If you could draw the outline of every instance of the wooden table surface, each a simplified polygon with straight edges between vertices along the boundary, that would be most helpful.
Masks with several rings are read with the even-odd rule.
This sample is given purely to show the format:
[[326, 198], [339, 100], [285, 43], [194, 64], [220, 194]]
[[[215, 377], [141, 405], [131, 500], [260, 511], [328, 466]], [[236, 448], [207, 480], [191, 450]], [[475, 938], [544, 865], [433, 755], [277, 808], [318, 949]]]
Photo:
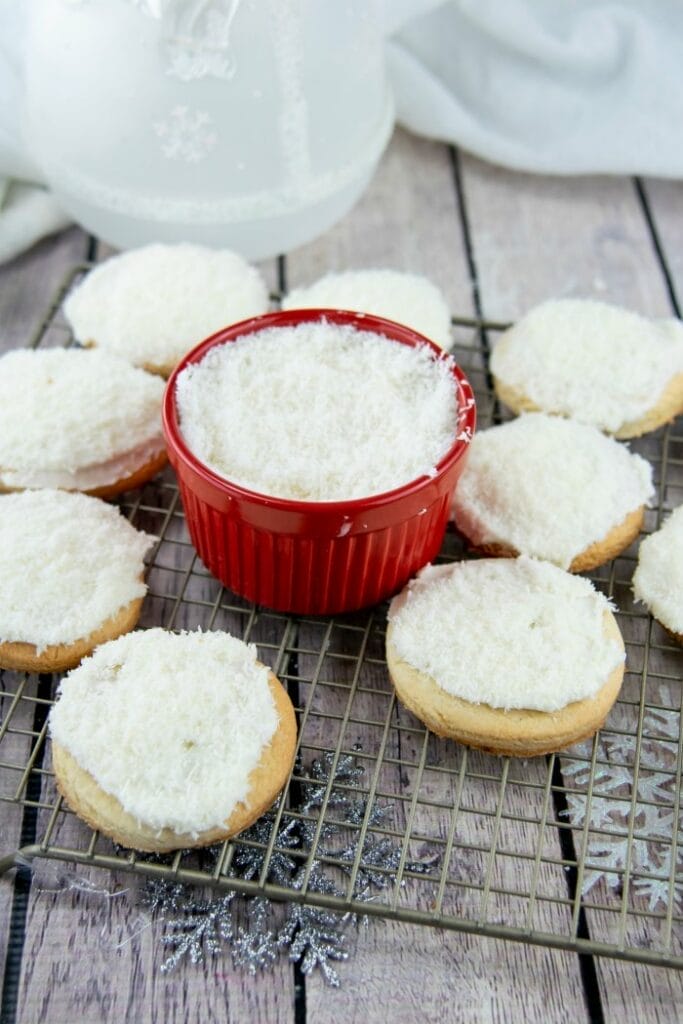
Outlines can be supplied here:
[[[256, 977], [234, 971], [229, 956], [197, 966], [185, 963], [172, 975], [159, 974], [160, 947], [132, 901], [76, 891], [54, 893], [55, 864], [38, 862], [31, 882], [15, 882], [12, 873], [0, 880], [0, 982], [3, 994], [2, 1023], [244, 1021], [321, 1024], [334, 1021], [391, 1022], [433, 1021], [672, 1022], [683, 1018], [683, 975], [676, 971], [596, 958], [582, 968], [578, 955], [376, 919], [353, 934], [351, 959], [340, 967], [342, 988], [332, 991], [316, 974], [303, 979], [288, 962]], [[683, 294], [683, 183], [592, 177], [565, 179], [525, 175], [493, 167], [442, 145], [397, 131], [366, 194], [348, 216], [322, 238], [262, 268], [272, 287], [283, 273], [290, 288], [331, 270], [367, 266], [389, 266], [427, 275], [442, 288], [454, 313], [511, 321], [546, 297], [583, 296], [615, 302], [657, 317], [679, 313], [677, 295]], [[70, 265], [108, 251], [73, 227], [0, 269], [0, 349], [22, 346], [40, 321], [53, 292]], [[0, 855], [17, 848], [20, 825], [15, 809], [0, 803]], [[112, 888], [111, 875], [79, 868], [79, 874], [105, 889]]]

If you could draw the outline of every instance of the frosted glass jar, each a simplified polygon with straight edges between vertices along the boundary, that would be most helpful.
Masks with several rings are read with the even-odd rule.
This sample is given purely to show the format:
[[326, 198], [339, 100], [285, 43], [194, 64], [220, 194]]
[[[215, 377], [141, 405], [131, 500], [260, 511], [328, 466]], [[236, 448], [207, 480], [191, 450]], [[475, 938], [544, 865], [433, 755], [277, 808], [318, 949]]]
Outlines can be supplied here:
[[234, 248], [250, 259], [271, 256], [315, 237], [341, 217], [362, 193], [387, 142], [393, 123], [393, 104], [385, 73], [379, 16], [370, 0], [30, 0], [26, 80], [28, 142], [32, 156], [61, 203], [82, 225], [117, 247], [126, 248], [152, 241], [191, 241]]

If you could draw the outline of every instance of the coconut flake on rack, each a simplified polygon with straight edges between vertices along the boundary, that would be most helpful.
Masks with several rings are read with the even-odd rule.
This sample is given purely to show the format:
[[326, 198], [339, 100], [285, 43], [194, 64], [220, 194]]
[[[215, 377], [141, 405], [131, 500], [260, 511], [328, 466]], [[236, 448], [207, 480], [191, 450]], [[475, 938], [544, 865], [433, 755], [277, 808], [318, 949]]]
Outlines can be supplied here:
[[637, 567], [633, 579], [633, 590], [635, 595], [666, 628], [675, 633], [683, 634], [683, 507], [679, 507], [657, 531], [642, 541], [639, 550]]
[[211, 349], [199, 364], [189, 364], [177, 378], [177, 398], [181, 431], [190, 450], [216, 473], [243, 487], [270, 496], [309, 501], [349, 500], [386, 492], [436, 471], [436, 466], [456, 441], [457, 401], [449, 356], [437, 359], [427, 346], [412, 348], [367, 331], [321, 320], [292, 327], [270, 328]]
[[395, 270], [378, 269], [352, 270], [339, 273], [330, 273], [308, 286], [295, 289], [282, 299], [282, 308], [286, 310], [323, 307], [344, 309], [368, 313], [386, 318], [410, 327], [443, 348], [450, 348], [452, 341], [449, 308], [440, 290], [425, 277]]
[[391, 641], [398, 656], [417, 670], [426, 674], [448, 693], [471, 703], [483, 703], [495, 708], [557, 711], [570, 703], [594, 696], [624, 657], [622, 647], [604, 633], [604, 617], [610, 603], [587, 579], [569, 574], [551, 564], [523, 557], [514, 560], [500, 559], [461, 562], [440, 566], [427, 566], [391, 604], [389, 614], [392, 625]]
[[603, 302], [578, 299], [550, 300], [531, 310], [501, 337], [492, 354], [491, 370], [497, 380], [533, 402], [542, 411], [564, 415], [595, 426], [610, 433], [618, 432], [625, 423], [637, 421], [656, 406], [666, 387], [677, 374], [683, 373], [683, 324], [673, 319], [654, 320]]
[[497, 543], [511, 546], [518, 552], [548, 560], [568, 569], [574, 557], [596, 542], [602, 540], [632, 512], [644, 505], [653, 496], [652, 471], [647, 461], [589, 425], [540, 414], [526, 414], [513, 421], [478, 433], [472, 442], [466, 467], [456, 488], [452, 510], [456, 523], [474, 545]]
[[220, 631], [175, 634], [158, 628], [132, 633], [103, 645], [62, 681], [57, 702], [50, 715], [50, 732], [55, 742], [67, 750], [106, 792], [117, 798], [125, 810], [149, 827], [194, 835], [221, 825], [249, 792], [249, 777], [278, 726], [278, 715], [268, 684], [268, 669], [257, 662], [255, 647]]

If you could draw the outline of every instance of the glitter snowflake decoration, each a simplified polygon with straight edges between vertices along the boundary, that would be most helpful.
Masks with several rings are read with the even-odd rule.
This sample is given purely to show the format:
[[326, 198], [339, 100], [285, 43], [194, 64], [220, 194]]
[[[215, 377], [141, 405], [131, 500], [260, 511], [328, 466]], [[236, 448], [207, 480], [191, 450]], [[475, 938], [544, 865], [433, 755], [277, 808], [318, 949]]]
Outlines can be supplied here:
[[[295, 902], [288, 903], [284, 924], [272, 927], [273, 908], [269, 900], [257, 896], [235, 901], [235, 893], [202, 899], [191, 886], [163, 881], [148, 881], [142, 897], [143, 905], [163, 920], [166, 930], [161, 943], [171, 951], [160, 970], [171, 971], [185, 958], [196, 964], [229, 946], [234, 966], [253, 974], [272, 966], [282, 954], [299, 963], [304, 975], [318, 969], [327, 983], [337, 987], [341, 982], [333, 963], [348, 959], [346, 928], [357, 920], [356, 914], [338, 912]], [[369, 804], [356, 790], [362, 785], [364, 771], [349, 754], [336, 759], [331, 752], [314, 761], [307, 773], [297, 766], [301, 796], [295, 817], [283, 815], [268, 864], [267, 880], [290, 890], [339, 897], [348, 895], [326, 871], [321, 863], [331, 857], [348, 876], [357, 860], [353, 896], [362, 902], [371, 899], [374, 891], [389, 888], [401, 859], [401, 847], [386, 837], [377, 838], [368, 830], [359, 851], [361, 823], [371, 827], [382, 823], [390, 807]], [[278, 814], [273, 809], [237, 838], [230, 874], [249, 881], [260, 876]], [[424, 862], [407, 862], [405, 868], [414, 873], [428, 873], [436, 859]], [[236, 904], [246, 904], [247, 923], [236, 927], [233, 912]], [[215, 865], [220, 846], [205, 852], [210, 867]], [[334, 821], [319, 820], [323, 805]], [[317, 859], [304, 866], [315, 843]]]
[[217, 144], [218, 135], [214, 128], [214, 122], [206, 111], [195, 110], [183, 105], [175, 107], [165, 119], [154, 123], [153, 128], [160, 141], [162, 154], [168, 159], [195, 164], [204, 160]]

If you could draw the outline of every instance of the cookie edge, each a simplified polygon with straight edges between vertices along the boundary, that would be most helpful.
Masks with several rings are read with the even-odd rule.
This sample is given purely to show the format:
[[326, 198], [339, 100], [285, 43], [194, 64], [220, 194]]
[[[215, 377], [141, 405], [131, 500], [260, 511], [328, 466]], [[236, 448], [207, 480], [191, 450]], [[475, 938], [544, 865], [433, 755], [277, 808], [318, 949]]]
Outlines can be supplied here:
[[[398, 657], [391, 642], [393, 626], [390, 622], [386, 638], [386, 656], [390, 677], [400, 701], [435, 734], [487, 752], [505, 756], [528, 757], [553, 753], [590, 737], [603, 725], [618, 696], [623, 681], [625, 666], [623, 662], [614, 669], [594, 697], [570, 703], [555, 713], [525, 709], [502, 710], [483, 704], [477, 705], [446, 693], [434, 680]], [[605, 636], [618, 641], [623, 651], [625, 643], [613, 614], [607, 609], [603, 618]]]

